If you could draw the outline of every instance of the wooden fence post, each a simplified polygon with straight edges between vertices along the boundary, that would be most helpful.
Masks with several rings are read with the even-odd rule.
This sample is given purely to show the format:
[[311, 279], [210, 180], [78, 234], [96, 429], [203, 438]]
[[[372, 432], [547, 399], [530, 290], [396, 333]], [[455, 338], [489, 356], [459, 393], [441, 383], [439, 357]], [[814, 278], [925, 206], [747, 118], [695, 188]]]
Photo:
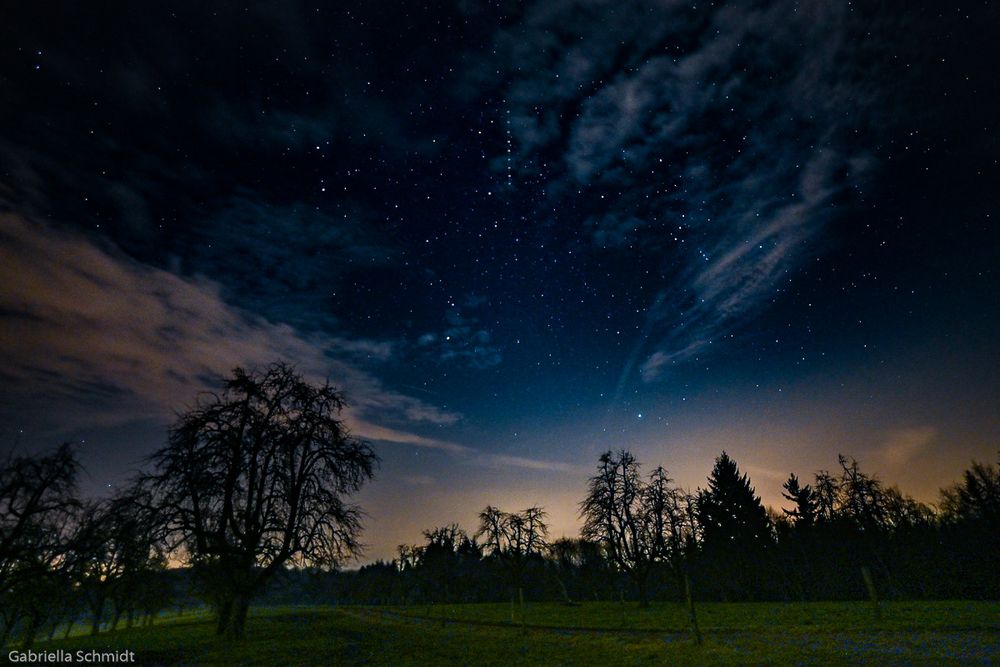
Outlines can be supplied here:
[[866, 566], [862, 566], [861, 571], [872, 606], [874, 619], [876, 622], [881, 620], [881, 611], [876, 589], [870, 569]]
[[523, 587], [519, 587], [518, 589], [521, 623], [522, 633], [526, 633], [526, 623], [524, 607], [524, 602]]
[[696, 614], [691, 588], [690, 576], [686, 571], [684, 576], [685, 590], [685, 595], [689, 618], [690, 625], [697, 645], [702, 645], [702, 638], [698, 624]]

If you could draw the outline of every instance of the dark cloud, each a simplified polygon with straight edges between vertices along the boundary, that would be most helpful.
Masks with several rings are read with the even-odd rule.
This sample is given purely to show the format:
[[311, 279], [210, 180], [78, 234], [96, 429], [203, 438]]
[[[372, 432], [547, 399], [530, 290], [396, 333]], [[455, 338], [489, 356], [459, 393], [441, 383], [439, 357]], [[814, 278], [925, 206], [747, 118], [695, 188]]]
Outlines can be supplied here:
[[[416, 346], [418, 353], [429, 356], [442, 363], [452, 363], [457, 362], [475, 369], [486, 369], [500, 364], [502, 360], [502, 352], [492, 341], [492, 336], [476, 315], [463, 315], [459, 307], [455, 306], [446, 311], [444, 328], [439, 331], [425, 333], [417, 339]], [[473, 294], [464, 300], [468, 308], [473, 308], [484, 303]]]
[[325, 334], [305, 334], [286, 323], [275, 323], [225, 302], [219, 284], [203, 278], [187, 278], [125, 258], [114, 247], [102, 248], [79, 234], [70, 234], [8, 213], [0, 217], [0, 283], [0, 308], [6, 322], [0, 335], [0, 354], [3, 358], [5, 419], [10, 420], [28, 404], [45, 413], [59, 413], [59, 428], [113, 424], [149, 418], [163, 419], [237, 366], [254, 367], [279, 359], [291, 360], [311, 379], [329, 378], [350, 395], [352, 419], [363, 437], [368, 418], [403, 424], [452, 424], [460, 417], [455, 413], [385, 388], [369, 369], [393, 356], [393, 345], [387, 342]]
[[269, 317], [314, 329], [337, 322], [336, 307], [345, 276], [386, 267], [393, 259], [394, 249], [377, 232], [371, 215], [360, 206], [344, 206], [344, 212], [336, 217], [304, 202], [282, 205], [268, 204], [248, 193], [228, 200], [195, 228], [195, 233], [181, 262], [186, 273], [202, 273], [223, 278], [230, 297]]

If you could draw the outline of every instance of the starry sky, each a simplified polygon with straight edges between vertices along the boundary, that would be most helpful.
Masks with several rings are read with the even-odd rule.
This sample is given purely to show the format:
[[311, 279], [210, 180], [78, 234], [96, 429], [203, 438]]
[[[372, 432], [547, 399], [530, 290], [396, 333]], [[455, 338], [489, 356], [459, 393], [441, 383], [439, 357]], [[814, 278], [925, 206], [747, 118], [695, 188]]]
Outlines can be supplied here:
[[986, 2], [711, 2], [556, 0], [513, 2], [251, 2], [79, 3], [42, 1], [0, 8], [0, 448], [24, 452], [81, 440], [85, 490], [96, 494], [120, 484], [165, 437], [165, 425], [231, 368], [287, 359], [312, 380], [328, 378], [348, 394], [347, 422], [383, 456], [381, 472], [359, 498], [368, 513], [368, 559], [391, 556], [396, 544], [420, 540], [420, 530], [456, 520], [471, 529], [482, 506], [546, 506], [554, 535], [577, 533], [576, 507], [599, 452], [625, 446], [649, 466], [663, 464], [685, 488], [701, 484], [722, 448], [735, 457], [769, 504], [779, 505], [781, 480], [835, 466], [838, 452], [928, 502], [975, 458], [993, 460], [1000, 445], [1000, 283], [998, 276], [1000, 169], [997, 8]]

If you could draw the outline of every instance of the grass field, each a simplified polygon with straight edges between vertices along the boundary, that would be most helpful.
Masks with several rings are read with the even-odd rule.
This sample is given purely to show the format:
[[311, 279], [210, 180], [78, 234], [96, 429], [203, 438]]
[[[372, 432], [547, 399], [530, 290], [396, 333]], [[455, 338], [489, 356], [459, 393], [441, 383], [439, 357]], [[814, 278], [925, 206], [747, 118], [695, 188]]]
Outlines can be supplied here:
[[860, 603], [772, 604], [701, 604], [698, 611], [705, 642], [697, 647], [686, 630], [686, 612], [678, 605], [660, 603], [644, 611], [631, 604], [589, 603], [572, 607], [555, 604], [525, 604], [523, 628], [517, 608], [513, 626], [509, 604], [393, 608], [373, 607], [290, 607], [259, 610], [252, 615], [246, 641], [234, 644], [215, 639], [210, 621], [202, 617], [188, 617], [96, 637], [78, 637], [36, 645], [36, 650], [134, 650], [141, 664], [384, 665], [503, 665], [526, 664], [558, 665], [705, 664], [1000, 664], [1000, 603], [960, 602], [884, 604], [881, 621], [873, 623], [870, 607]]

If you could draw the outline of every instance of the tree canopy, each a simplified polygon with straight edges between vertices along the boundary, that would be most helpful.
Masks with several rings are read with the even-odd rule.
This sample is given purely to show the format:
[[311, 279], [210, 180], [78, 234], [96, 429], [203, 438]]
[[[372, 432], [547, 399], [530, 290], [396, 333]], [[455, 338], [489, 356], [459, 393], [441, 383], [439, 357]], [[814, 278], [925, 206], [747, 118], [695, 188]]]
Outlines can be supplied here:
[[371, 478], [379, 459], [367, 443], [352, 436], [339, 416], [345, 404], [343, 395], [329, 384], [311, 385], [286, 364], [277, 363], [258, 373], [236, 368], [220, 393], [206, 394], [193, 409], [179, 416], [170, 431], [168, 444], [151, 457], [153, 470], [145, 479], [170, 539], [170, 546], [201, 573], [213, 590], [219, 614], [219, 632], [241, 637], [249, 603], [277, 570], [286, 564], [331, 567], [360, 551], [361, 510], [345, 500]]

